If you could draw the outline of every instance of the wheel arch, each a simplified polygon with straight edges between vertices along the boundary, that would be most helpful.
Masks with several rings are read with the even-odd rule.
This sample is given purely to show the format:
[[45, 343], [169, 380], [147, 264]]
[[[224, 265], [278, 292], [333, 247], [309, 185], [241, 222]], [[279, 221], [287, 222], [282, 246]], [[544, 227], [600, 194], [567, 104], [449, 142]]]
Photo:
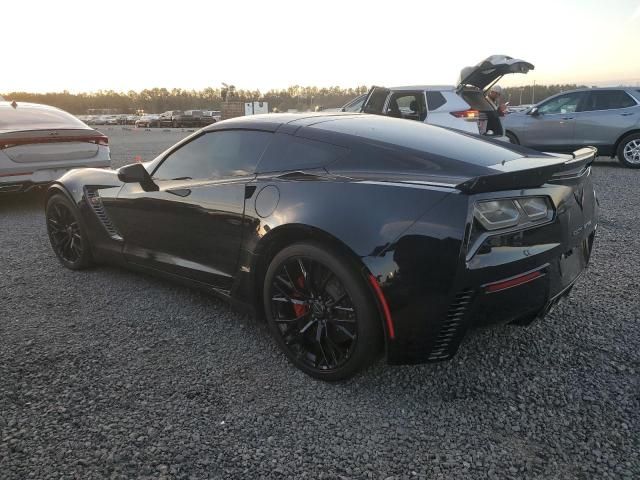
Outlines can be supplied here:
[[44, 198], [44, 205], [46, 206], [49, 201], [51, 197], [57, 194], [62, 194], [76, 206], [77, 202], [69, 191], [62, 183], [58, 182], [53, 182], [47, 189]]
[[520, 140], [518, 136], [513, 130], [507, 129], [505, 129], [505, 135], [507, 136], [511, 135], [516, 141], [517, 143], [515, 144], [519, 145], [521, 144]]
[[264, 319], [263, 304], [263, 285], [265, 276], [271, 260], [283, 249], [296, 243], [307, 242], [321, 245], [334, 251], [350, 261], [353, 267], [360, 273], [370, 295], [371, 301], [375, 303], [379, 323], [382, 328], [386, 354], [389, 337], [389, 331], [385, 321], [383, 308], [369, 280], [371, 273], [361, 258], [345, 243], [330, 233], [316, 227], [304, 224], [286, 224], [273, 229], [258, 243], [254, 252], [255, 261], [251, 269], [253, 273], [253, 300], [256, 306], [256, 314], [260, 319]]
[[636, 128], [626, 132], [620, 136], [619, 137], [616, 141], [613, 147], [612, 153], [611, 154], [611, 158], [613, 158], [617, 155], [617, 151], [619, 146], [623, 139], [630, 135], [635, 134], [640, 134], [640, 128]]

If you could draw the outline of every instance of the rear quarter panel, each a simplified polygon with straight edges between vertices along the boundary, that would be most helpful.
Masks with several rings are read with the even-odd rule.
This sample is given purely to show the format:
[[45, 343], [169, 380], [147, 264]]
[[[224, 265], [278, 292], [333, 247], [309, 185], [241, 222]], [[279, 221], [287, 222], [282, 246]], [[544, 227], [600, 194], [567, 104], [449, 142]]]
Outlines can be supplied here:
[[[387, 355], [389, 363], [408, 363], [424, 361], [423, 355], [428, 346], [423, 343], [430, 333], [437, 331], [439, 318], [446, 312], [460, 258], [460, 248], [464, 235], [467, 218], [468, 197], [450, 190], [423, 186], [411, 187], [369, 182], [285, 181], [275, 180], [257, 182], [255, 194], [245, 203], [245, 238], [243, 250], [240, 257], [238, 295], [247, 298], [259, 296], [261, 288], [260, 278], [252, 285], [247, 272], [255, 270], [270, 242], [279, 230], [289, 228], [293, 225], [310, 227], [334, 239], [347, 248], [362, 266], [364, 275], [372, 274], [382, 287], [394, 319], [395, 339], [387, 338]], [[278, 204], [268, 216], [262, 211], [261, 192], [276, 188], [279, 194]], [[405, 349], [410, 346], [421, 353], [413, 358]]]

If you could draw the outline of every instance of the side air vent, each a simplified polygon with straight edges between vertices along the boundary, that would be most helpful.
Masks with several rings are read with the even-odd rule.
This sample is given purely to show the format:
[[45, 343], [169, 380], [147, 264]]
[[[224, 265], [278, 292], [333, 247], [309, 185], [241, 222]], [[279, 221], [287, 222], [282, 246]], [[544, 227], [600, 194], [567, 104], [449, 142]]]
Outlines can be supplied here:
[[460, 340], [466, 313], [474, 292], [470, 289], [465, 289], [457, 294], [449, 307], [446, 319], [443, 323], [437, 337], [432, 350], [429, 356], [429, 360], [435, 361], [442, 360], [446, 360], [452, 357], [455, 353]]
[[102, 199], [100, 198], [98, 190], [93, 188], [85, 187], [85, 196], [89, 204], [111, 238], [118, 241], [122, 241], [123, 239], [118, 231], [112, 223], [105, 211], [103, 206]]

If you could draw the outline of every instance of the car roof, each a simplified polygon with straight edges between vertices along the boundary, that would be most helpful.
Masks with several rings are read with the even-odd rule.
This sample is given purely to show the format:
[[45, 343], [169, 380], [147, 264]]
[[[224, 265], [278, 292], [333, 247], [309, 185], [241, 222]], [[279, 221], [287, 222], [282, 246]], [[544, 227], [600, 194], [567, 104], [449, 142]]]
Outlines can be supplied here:
[[283, 114], [267, 114], [238, 117], [217, 123], [204, 129], [208, 131], [231, 129], [256, 129], [288, 134], [347, 147], [359, 145], [384, 144], [393, 145], [400, 149], [406, 149], [444, 156], [457, 157], [462, 160], [475, 155], [489, 156], [497, 163], [523, 157], [522, 153], [516, 151], [505, 142], [488, 142], [476, 136], [456, 132], [449, 129], [418, 122], [384, 116], [358, 113], [330, 112]]
[[344, 112], [309, 112], [307, 113], [279, 113], [259, 114], [232, 118], [216, 123], [204, 128], [205, 131], [214, 130], [240, 128], [247, 129], [255, 128], [273, 131], [279, 130], [288, 131], [292, 129], [284, 127], [287, 125], [298, 128], [307, 125], [335, 117], [350, 117], [361, 114]]
[[428, 91], [452, 91], [456, 89], [456, 87], [452, 85], [408, 85], [410, 86], [405, 86], [389, 87], [390, 90], [395, 91], [423, 90]]

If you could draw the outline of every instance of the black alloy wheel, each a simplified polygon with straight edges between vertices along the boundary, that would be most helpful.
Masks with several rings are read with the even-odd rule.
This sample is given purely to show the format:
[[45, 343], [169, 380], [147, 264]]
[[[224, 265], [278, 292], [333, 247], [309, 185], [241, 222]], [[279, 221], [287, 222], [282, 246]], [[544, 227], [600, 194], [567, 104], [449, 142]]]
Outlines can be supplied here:
[[372, 362], [381, 349], [382, 332], [379, 314], [367, 285], [361, 275], [349, 260], [318, 245], [303, 243], [284, 248], [272, 261], [266, 275], [264, 287], [264, 302], [266, 316], [271, 330], [278, 344], [292, 362], [307, 374], [322, 380], [335, 381], [349, 378]]
[[61, 193], [52, 196], [47, 203], [46, 210], [46, 221], [49, 238], [54, 252], [62, 264], [71, 269], [81, 269], [90, 266], [92, 262], [89, 243], [74, 206]]

